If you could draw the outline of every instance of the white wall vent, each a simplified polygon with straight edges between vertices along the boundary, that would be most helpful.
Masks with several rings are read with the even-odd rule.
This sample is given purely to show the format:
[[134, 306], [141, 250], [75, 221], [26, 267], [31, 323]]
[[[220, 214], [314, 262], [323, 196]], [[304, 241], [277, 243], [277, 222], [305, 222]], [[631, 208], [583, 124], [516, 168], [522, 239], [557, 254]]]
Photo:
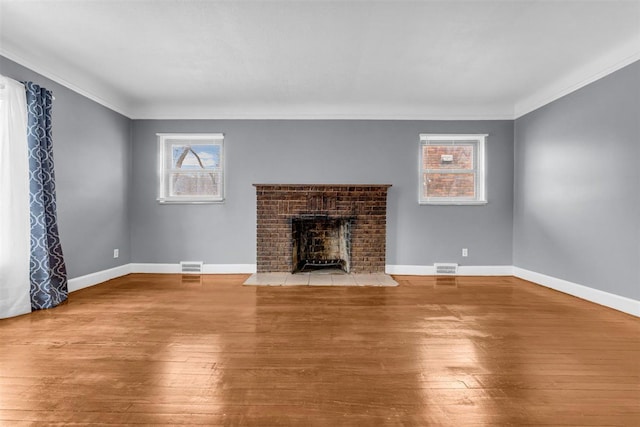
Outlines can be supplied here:
[[454, 263], [434, 263], [435, 270], [435, 274], [438, 275], [454, 275], [458, 272], [457, 271], [458, 264]]
[[180, 264], [181, 269], [181, 273], [186, 274], [201, 274], [203, 269], [203, 262], [201, 261], [181, 261]]

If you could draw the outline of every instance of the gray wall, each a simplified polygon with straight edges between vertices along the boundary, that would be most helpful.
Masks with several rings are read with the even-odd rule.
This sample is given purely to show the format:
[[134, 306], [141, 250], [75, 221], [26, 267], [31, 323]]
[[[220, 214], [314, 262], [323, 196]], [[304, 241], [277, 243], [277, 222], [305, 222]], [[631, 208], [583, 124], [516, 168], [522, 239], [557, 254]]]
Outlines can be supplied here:
[[640, 62], [636, 62], [571, 94], [520, 118], [515, 122], [514, 262], [516, 266], [629, 298], [640, 299]]
[[[53, 91], [55, 98], [52, 111], [53, 117], [53, 137], [58, 209], [59, 230], [69, 276], [71, 278], [103, 270], [130, 262], [130, 248], [128, 206], [128, 184], [130, 164], [130, 128], [131, 120], [32, 71], [0, 56], [0, 74], [22, 81], [32, 81]], [[113, 259], [114, 248], [120, 249], [120, 259]]]
[[[388, 207], [387, 264], [426, 265], [441, 261], [457, 262], [463, 265], [513, 265], [623, 296], [640, 299], [640, 85], [640, 63], [633, 64], [514, 121], [374, 121], [130, 120], [0, 55], [0, 73], [18, 80], [31, 80], [52, 90], [55, 94], [53, 130], [61, 240], [71, 278], [132, 262], [174, 263], [183, 260], [200, 260], [214, 264], [255, 263], [255, 193], [252, 183], [391, 183]], [[488, 206], [418, 206], [417, 201], [418, 133], [448, 133], [488, 133]], [[159, 205], [156, 201], [156, 132], [222, 132], [226, 134], [227, 172], [227, 202], [220, 205]], [[460, 257], [461, 247], [469, 247], [470, 257]], [[120, 248], [120, 259], [112, 259], [113, 248]]]
[[[512, 265], [513, 149], [513, 121], [345, 121], [175, 120], [134, 120], [132, 139], [131, 219], [132, 261], [140, 263], [175, 263], [181, 260], [199, 260], [213, 264], [255, 264], [256, 205], [254, 183], [366, 183], [391, 184], [388, 205], [387, 264], [429, 265], [435, 262], [457, 262], [463, 265]], [[417, 202], [419, 133], [488, 133], [488, 206], [419, 206]], [[157, 203], [157, 136], [158, 132], [221, 132], [225, 134], [227, 193], [226, 203], [219, 205], [161, 205]], [[461, 258], [462, 247], [469, 247], [469, 258]]]

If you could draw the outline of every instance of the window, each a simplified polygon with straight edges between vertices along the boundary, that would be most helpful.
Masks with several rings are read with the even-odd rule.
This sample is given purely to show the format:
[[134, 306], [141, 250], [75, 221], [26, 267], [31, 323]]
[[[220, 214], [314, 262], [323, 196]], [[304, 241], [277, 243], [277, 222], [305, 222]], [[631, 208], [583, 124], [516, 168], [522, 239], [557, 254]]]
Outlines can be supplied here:
[[486, 204], [485, 185], [484, 151], [486, 135], [468, 135], [420, 134], [420, 181], [419, 204]]
[[162, 203], [203, 203], [222, 202], [224, 198], [224, 134], [158, 134], [159, 152], [159, 194], [158, 201]]

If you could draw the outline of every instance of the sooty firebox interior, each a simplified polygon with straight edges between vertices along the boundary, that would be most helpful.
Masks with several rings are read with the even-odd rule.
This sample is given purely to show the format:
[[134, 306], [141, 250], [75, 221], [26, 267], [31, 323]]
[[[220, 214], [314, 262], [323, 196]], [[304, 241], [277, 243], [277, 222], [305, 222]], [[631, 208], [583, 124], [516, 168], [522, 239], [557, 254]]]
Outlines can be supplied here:
[[292, 219], [292, 273], [320, 270], [338, 269], [346, 273], [350, 273], [351, 231], [351, 218], [332, 218], [320, 215], [302, 216]]

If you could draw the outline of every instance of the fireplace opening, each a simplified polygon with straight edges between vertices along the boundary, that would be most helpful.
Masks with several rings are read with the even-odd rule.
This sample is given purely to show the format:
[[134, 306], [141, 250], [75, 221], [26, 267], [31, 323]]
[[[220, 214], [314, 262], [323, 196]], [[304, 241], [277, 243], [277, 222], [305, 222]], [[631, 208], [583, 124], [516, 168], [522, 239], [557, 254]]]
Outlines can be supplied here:
[[314, 215], [310, 216], [302, 216], [292, 219], [292, 273], [317, 271], [350, 273], [351, 233], [351, 218], [331, 218], [327, 216]]

